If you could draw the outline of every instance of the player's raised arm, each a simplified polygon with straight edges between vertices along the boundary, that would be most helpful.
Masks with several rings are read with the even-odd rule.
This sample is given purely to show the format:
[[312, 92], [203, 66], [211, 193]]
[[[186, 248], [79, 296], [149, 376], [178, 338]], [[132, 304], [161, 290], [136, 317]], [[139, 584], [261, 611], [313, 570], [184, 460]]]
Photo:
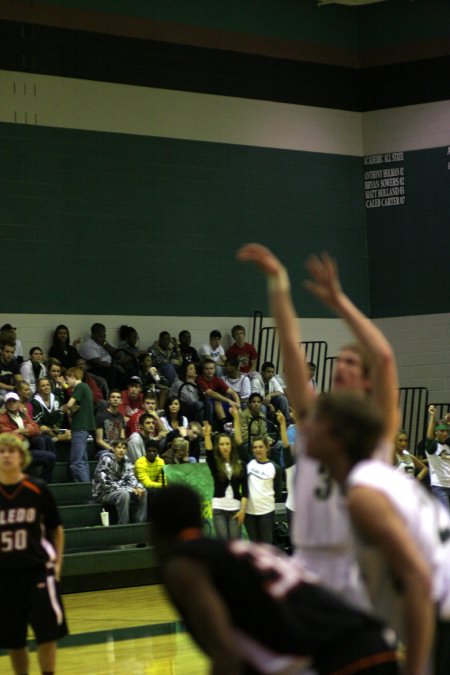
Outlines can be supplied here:
[[309, 407], [313, 397], [313, 393], [308, 385], [309, 377], [304, 351], [300, 343], [301, 337], [296, 314], [291, 298], [289, 277], [286, 269], [271, 251], [260, 244], [251, 243], [243, 246], [237, 253], [238, 259], [243, 262], [253, 262], [266, 276], [268, 284], [268, 293], [271, 312], [275, 319], [278, 330], [281, 349], [284, 361], [284, 372], [290, 401], [300, 419]]
[[372, 397], [382, 412], [385, 425], [384, 436], [389, 442], [393, 439], [398, 428], [398, 383], [396, 366], [392, 347], [381, 331], [356, 307], [342, 289], [338, 274], [337, 264], [328, 254], [324, 253], [320, 256], [312, 256], [306, 261], [306, 266], [311, 278], [305, 282], [305, 287], [325, 305], [341, 317], [349, 327], [357, 339], [367, 352], [370, 360], [372, 388]]

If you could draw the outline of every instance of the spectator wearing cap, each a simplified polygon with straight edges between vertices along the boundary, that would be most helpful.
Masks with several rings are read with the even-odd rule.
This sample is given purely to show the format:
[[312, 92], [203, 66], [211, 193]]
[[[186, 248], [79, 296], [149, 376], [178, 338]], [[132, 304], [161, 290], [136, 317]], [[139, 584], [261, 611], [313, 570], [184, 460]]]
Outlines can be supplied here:
[[6, 340], [1, 344], [0, 351], [0, 397], [5, 397], [6, 394], [13, 391], [17, 383], [23, 380], [23, 378], [20, 372], [20, 367], [18, 361], [14, 358], [15, 344], [12, 340]]
[[17, 337], [16, 331], [16, 327], [14, 327], [9, 323], [5, 323], [0, 329], [0, 343], [8, 341], [13, 341], [15, 348], [14, 357], [20, 365], [23, 361], [23, 350], [21, 341]]
[[119, 407], [118, 411], [124, 416], [126, 422], [135, 414], [140, 411], [144, 412], [142, 388], [141, 385], [141, 379], [137, 376], [130, 377], [130, 379], [126, 390], [122, 391], [122, 402]]
[[53, 442], [50, 437], [40, 434], [39, 426], [36, 422], [32, 420], [22, 407], [19, 395], [15, 392], [8, 392], [5, 397], [5, 412], [0, 415], [0, 433], [7, 432], [17, 435], [23, 440], [27, 440], [30, 445], [30, 451], [33, 458], [33, 465], [38, 466], [42, 466], [42, 479], [47, 482], [51, 481], [53, 471], [56, 460], [56, 455]]

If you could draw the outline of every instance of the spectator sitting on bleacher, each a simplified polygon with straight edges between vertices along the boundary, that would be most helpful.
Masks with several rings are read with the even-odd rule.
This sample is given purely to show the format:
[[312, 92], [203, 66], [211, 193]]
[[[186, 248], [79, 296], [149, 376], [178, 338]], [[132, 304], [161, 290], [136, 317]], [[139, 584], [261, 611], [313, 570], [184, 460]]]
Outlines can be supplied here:
[[133, 464], [141, 457], [145, 456], [146, 444], [149, 440], [154, 438], [155, 428], [155, 421], [153, 415], [148, 413], [143, 413], [139, 419], [139, 431], [132, 434], [128, 439], [128, 457]]
[[119, 412], [119, 408], [122, 401], [122, 396], [120, 390], [116, 389], [112, 389], [109, 395], [107, 409], [96, 414], [96, 434], [95, 432], [97, 451], [96, 458], [98, 459], [106, 452], [113, 453], [113, 444], [121, 440], [125, 440], [125, 421], [123, 415]]
[[29, 351], [29, 359], [23, 362], [20, 367], [20, 372], [24, 380], [29, 383], [33, 394], [36, 392], [38, 380], [45, 377], [47, 373], [46, 367], [43, 362], [44, 356], [42, 349], [38, 346], [34, 346]]
[[143, 413], [143, 396], [141, 388], [141, 381], [139, 377], [133, 375], [130, 379], [127, 385], [127, 389], [122, 391], [122, 401], [119, 407], [119, 412], [124, 416], [126, 424], [131, 416], [139, 412]]
[[167, 379], [161, 376], [156, 367], [154, 366], [151, 354], [148, 353], [144, 354], [140, 354], [138, 358], [139, 370], [139, 375], [142, 385], [142, 390], [145, 392], [152, 391], [156, 393], [158, 402], [158, 408], [163, 410], [167, 397], [167, 393], [169, 389], [169, 384]]
[[16, 327], [14, 327], [9, 323], [5, 323], [0, 329], [0, 343], [3, 344], [6, 342], [11, 342], [14, 346], [14, 357], [20, 365], [24, 361], [23, 354], [22, 342], [17, 338]]
[[215, 375], [215, 363], [210, 359], [206, 359], [203, 364], [203, 373], [197, 377], [197, 383], [206, 398], [206, 417], [211, 425], [214, 416], [216, 418], [222, 432], [226, 421], [226, 414], [224, 408], [224, 404], [228, 406], [234, 403], [240, 409], [240, 400], [238, 394], [221, 379]]
[[32, 395], [30, 386], [28, 382], [22, 381], [17, 383], [15, 389], [18, 395], [19, 395], [20, 403], [19, 409], [30, 417], [33, 418], [33, 409], [31, 401]]
[[245, 341], [245, 328], [241, 325], [236, 325], [231, 329], [232, 336], [235, 341], [226, 351], [226, 355], [227, 359], [232, 358], [237, 358], [240, 366], [240, 371], [249, 375], [250, 377], [256, 370], [257, 360], [258, 356], [257, 352], [253, 345]]
[[48, 376], [50, 380], [51, 388], [52, 392], [58, 400], [61, 407], [68, 399], [68, 394], [67, 392], [68, 386], [62, 373], [62, 368], [60, 362], [56, 359], [52, 358], [48, 360], [47, 365]]
[[81, 344], [78, 350], [80, 356], [86, 360], [90, 371], [106, 379], [110, 387], [118, 386], [125, 371], [120, 364], [113, 362], [113, 357], [118, 350], [108, 343], [106, 336], [106, 329], [104, 325], [100, 323], [94, 323], [91, 327], [91, 337]]
[[171, 338], [170, 333], [166, 331], [162, 331], [159, 335], [158, 340], [151, 345], [148, 350], [152, 357], [153, 365], [157, 367], [159, 373], [168, 381], [169, 385], [176, 379], [177, 369], [182, 363], [181, 353], [176, 338]]
[[170, 388], [169, 395], [170, 399], [177, 398], [180, 400], [182, 413], [190, 420], [203, 421], [205, 414], [205, 407], [203, 394], [196, 382], [197, 378], [197, 372], [195, 363], [188, 363], [180, 369], [180, 373]]
[[49, 378], [45, 377], [38, 380], [37, 385], [37, 391], [32, 400], [33, 418], [35, 422], [39, 425], [40, 433], [49, 436], [55, 442], [62, 442], [71, 440], [71, 431], [67, 429], [61, 429], [64, 417], [64, 412], [60, 406], [59, 401], [51, 391], [51, 386]]
[[309, 375], [309, 382], [312, 389], [315, 390], [317, 389], [317, 383], [315, 377], [317, 368], [315, 363], [311, 361], [308, 361], [307, 363]]
[[158, 454], [158, 445], [156, 441], [149, 440], [147, 444], [145, 456], [140, 458], [135, 462], [134, 469], [137, 479], [147, 489], [147, 499], [149, 512], [151, 508], [151, 499], [155, 489], [159, 489], [166, 486], [164, 471], [165, 464], [163, 460]]
[[24, 379], [23, 378], [20, 372], [20, 367], [18, 361], [14, 358], [15, 344], [12, 340], [8, 340], [0, 343], [0, 397], [4, 397], [9, 392], [13, 392], [16, 384]]
[[138, 522], [145, 522], [147, 515], [147, 493], [144, 487], [135, 476], [133, 465], [127, 457], [127, 442], [122, 440], [113, 445], [113, 454], [105, 453], [98, 462], [92, 482], [92, 490], [93, 498], [99, 503], [114, 506], [117, 512], [118, 524], [127, 524], [131, 521]]
[[211, 330], [209, 337], [209, 344], [202, 345], [199, 350], [199, 355], [202, 360], [210, 359], [216, 364], [216, 370], [215, 374], [221, 378], [222, 372], [222, 367], [226, 360], [224, 349], [221, 344], [222, 335], [219, 330]]
[[223, 374], [222, 378], [224, 382], [238, 394], [242, 407], [246, 407], [251, 391], [251, 385], [249, 377], [241, 372], [238, 358], [229, 357], [226, 361], [223, 367]]
[[180, 353], [182, 358], [182, 365], [185, 366], [190, 363], [198, 364], [200, 360], [197, 350], [191, 346], [191, 333], [187, 330], [181, 330], [178, 337]]
[[138, 348], [139, 337], [135, 328], [127, 325], [122, 325], [119, 330], [119, 341], [118, 351], [115, 353], [114, 357], [117, 361], [124, 368], [125, 377], [129, 380], [131, 377], [139, 375], [138, 357], [146, 352]]
[[42, 472], [41, 477], [46, 482], [50, 482], [52, 477], [54, 467], [56, 460], [56, 456], [52, 440], [47, 436], [40, 434], [38, 425], [24, 412], [20, 408], [20, 400], [17, 392], [8, 392], [5, 397], [5, 412], [0, 415], [0, 433], [6, 432], [14, 434], [27, 441], [30, 446], [30, 452], [33, 458], [33, 466], [42, 466]]
[[267, 434], [267, 423], [266, 416], [261, 412], [262, 400], [260, 394], [255, 392], [250, 395], [247, 408], [240, 411], [240, 421], [242, 440], [243, 443], [247, 443], [250, 435], [252, 440], [255, 437], [265, 437]]
[[134, 433], [139, 433], [139, 421], [141, 416], [145, 413], [149, 414], [153, 417], [155, 424], [153, 435], [153, 439], [158, 436], [159, 441], [166, 433], [163, 429], [160, 419], [157, 413], [157, 408], [158, 398], [156, 393], [152, 391], [149, 391], [145, 393], [143, 400], [143, 409], [138, 411], [131, 416], [126, 424], [126, 437], [129, 438]]
[[251, 383], [252, 391], [258, 393], [261, 397], [263, 401], [263, 405], [267, 408], [267, 416], [274, 416], [275, 410], [280, 410], [283, 414], [287, 421], [289, 421], [289, 405], [287, 397], [285, 396], [283, 387], [275, 373], [275, 367], [273, 363], [267, 361], [262, 366], [260, 373], [255, 373]]
[[407, 432], [403, 429], [399, 429], [396, 435], [395, 443], [396, 463], [395, 468], [399, 471], [413, 478], [416, 476], [418, 480], [422, 481], [428, 475], [428, 467], [416, 456], [408, 451], [408, 444], [409, 438]]
[[72, 345], [70, 342], [70, 335], [67, 325], [59, 324], [55, 329], [52, 342], [48, 352], [48, 356], [58, 360], [65, 369], [75, 366], [79, 355], [76, 347], [82, 342], [81, 338], [76, 339]]
[[181, 437], [177, 437], [169, 442], [168, 449], [162, 454], [162, 458], [165, 464], [197, 463], [195, 457], [189, 455], [189, 441]]
[[444, 418], [436, 422], [436, 409], [434, 405], [430, 405], [428, 409], [429, 415], [425, 445], [426, 456], [429, 464], [431, 491], [447, 509], [450, 509], [450, 448], [446, 443], [449, 433], [449, 429]]
[[184, 427], [184, 429], [188, 429], [188, 418], [181, 413], [181, 407], [180, 400], [176, 397], [169, 399], [166, 405], [163, 416], [161, 416], [160, 420], [163, 427], [169, 433]]

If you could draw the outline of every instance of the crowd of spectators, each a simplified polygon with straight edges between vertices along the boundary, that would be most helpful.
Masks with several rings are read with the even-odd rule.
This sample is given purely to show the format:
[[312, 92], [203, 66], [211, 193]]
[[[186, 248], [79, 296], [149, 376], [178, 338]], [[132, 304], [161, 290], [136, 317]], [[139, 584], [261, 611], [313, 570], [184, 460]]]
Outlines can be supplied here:
[[[152, 491], [165, 485], [163, 465], [199, 462], [202, 448], [212, 449], [211, 433], [219, 438], [218, 449], [226, 446], [225, 436], [235, 440], [238, 426], [241, 470], [236, 459], [232, 468], [245, 488], [244, 499], [249, 523], [272, 522], [262, 535], [251, 536], [271, 539], [267, 532], [273, 525], [273, 507], [270, 518], [253, 518], [255, 484], [253, 473], [270, 475], [270, 480], [276, 479], [276, 488], [270, 487], [269, 503], [280, 496], [280, 475], [287, 476], [289, 516], [292, 508], [289, 491], [295, 469], [290, 448], [294, 443], [295, 427], [283, 379], [271, 361], [265, 361], [257, 371], [258, 355], [253, 345], [247, 342], [243, 325], [234, 325], [231, 331], [234, 341], [226, 351], [221, 343], [222, 336], [219, 330], [211, 330], [208, 344], [192, 347], [190, 331], [182, 329], [177, 338], [164, 330], [146, 350], [140, 349], [137, 330], [129, 326], [120, 327], [117, 347], [109, 343], [104, 324], [93, 323], [88, 340], [71, 342], [68, 327], [61, 324], [56, 327], [48, 353], [41, 346], [32, 346], [26, 360], [15, 328], [6, 323], [0, 330], [0, 431], [12, 431], [28, 441], [34, 466], [40, 467], [41, 478], [50, 483], [60, 447], [70, 444], [69, 462], [72, 480], [90, 481], [87, 447], [92, 442], [98, 463], [93, 482], [93, 497], [102, 503], [115, 506], [119, 523], [145, 519]], [[431, 489], [448, 507], [450, 498], [450, 477], [437, 471], [443, 462], [435, 458], [450, 455], [448, 440], [448, 420], [436, 420], [431, 409], [424, 462], [407, 450], [407, 434], [400, 429], [397, 439], [397, 468], [427, 483], [431, 476]], [[206, 455], [216, 481], [219, 474], [225, 478], [223, 455], [229, 451], [221, 449]], [[236, 533], [241, 528], [229, 527], [229, 514], [224, 519], [216, 510], [218, 528]], [[315, 388], [315, 363], [309, 363], [311, 386]], [[221, 487], [216, 502], [224, 512]], [[289, 441], [282, 437], [288, 428]]]
[[[138, 346], [139, 338], [136, 330], [129, 326], [121, 326], [116, 347], [108, 341], [105, 325], [97, 322], [91, 326], [89, 339], [71, 341], [68, 327], [61, 324], [56, 327], [48, 350], [34, 345], [25, 359], [14, 327], [7, 323], [0, 331], [0, 431], [13, 431], [29, 442], [34, 466], [40, 466], [40, 475], [50, 483], [60, 448], [70, 446], [69, 463], [72, 479], [79, 482], [89, 481], [88, 443], [93, 443], [98, 464], [93, 481], [93, 496], [104, 504], [115, 505], [119, 523], [141, 518], [145, 510], [142, 504], [142, 494], [165, 484], [161, 467], [165, 464], [194, 463], [199, 461], [203, 434], [202, 424], [206, 421], [215, 432], [232, 433], [231, 406], [241, 411], [246, 410], [252, 390], [251, 378], [256, 376], [257, 353], [254, 347], [245, 341], [245, 329], [238, 324], [232, 328], [233, 343], [226, 353], [221, 343], [222, 336], [219, 330], [211, 330], [208, 344], [200, 345], [198, 350], [191, 345], [191, 333], [183, 329], [176, 338], [163, 330], [146, 351]], [[241, 418], [248, 438], [246, 417]], [[261, 418], [271, 411], [261, 408]]]

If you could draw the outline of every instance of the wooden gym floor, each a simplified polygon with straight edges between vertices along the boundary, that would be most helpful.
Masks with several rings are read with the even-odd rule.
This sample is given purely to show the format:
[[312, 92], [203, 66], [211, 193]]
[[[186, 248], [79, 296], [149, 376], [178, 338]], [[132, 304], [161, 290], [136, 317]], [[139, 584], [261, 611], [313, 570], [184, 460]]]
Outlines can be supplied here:
[[[207, 675], [208, 664], [206, 659], [187, 635], [176, 613], [167, 600], [161, 585], [148, 586], [73, 594], [63, 596], [70, 635], [59, 642], [57, 669], [58, 675]], [[0, 658], [0, 674], [12, 673], [8, 657], [3, 654]], [[30, 675], [38, 675], [39, 670], [35, 651], [31, 651]], [[30, 649], [34, 650], [34, 644], [30, 640]]]

